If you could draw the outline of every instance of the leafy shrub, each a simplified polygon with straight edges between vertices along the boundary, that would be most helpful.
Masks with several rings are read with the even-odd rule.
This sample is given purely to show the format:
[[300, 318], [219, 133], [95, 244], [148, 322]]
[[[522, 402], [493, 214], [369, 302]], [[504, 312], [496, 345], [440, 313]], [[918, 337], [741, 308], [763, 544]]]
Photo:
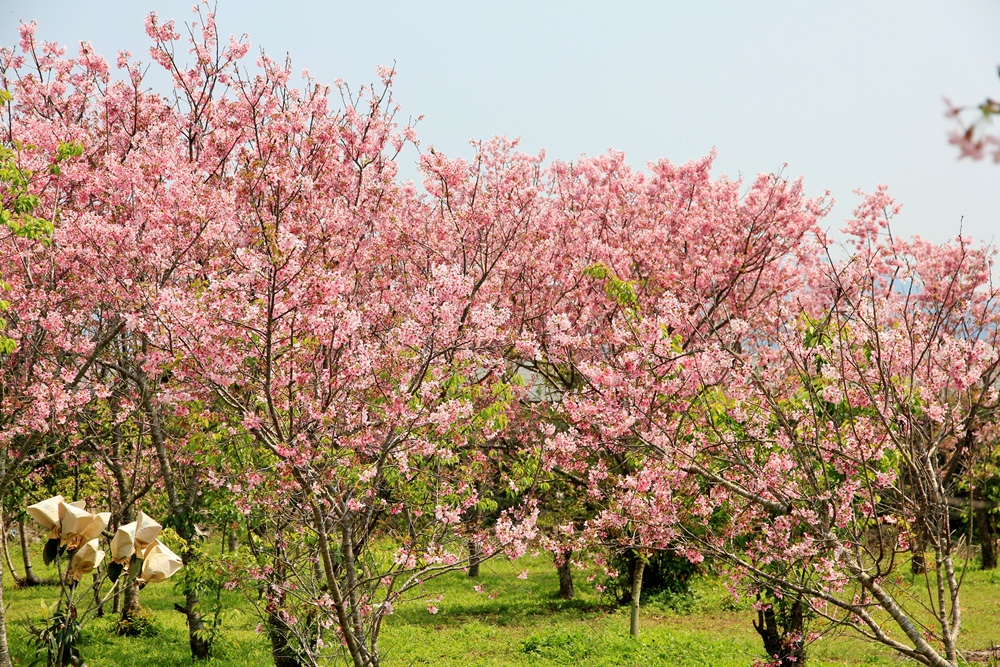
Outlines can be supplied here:
[[[659, 600], [664, 606], [680, 613], [683, 608], [693, 608], [694, 598], [690, 586], [692, 577], [702, 571], [699, 565], [692, 563], [686, 558], [671, 551], [663, 551], [650, 556], [644, 569], [642, 580], [641, 603]], [[609, 566], [618, 573], [617, 577], [609, 578], [606, 585], [608, 591], [620, 605], [630, 604], [635, 561], [637, 557], [631, 550], [614, 556], [610, 561]], [[683, 597], [688, 599], [682, 602]]]
[[698, 612], [701, 601], [701, 596], [695, 591], [689, 590], [685, 592], [677, 593], [670, 591], [662, 590], [642, 597], [647, 599], [647, 604], [658, 608], [664, 611], [669, 611], [679, 615], [688, 615]]
[[141, 609], [115, 619], [111, 632], [120, 636], [139, 637], [156, 637], [161, 633], [161, 629], [154, 617], [150, 612]]

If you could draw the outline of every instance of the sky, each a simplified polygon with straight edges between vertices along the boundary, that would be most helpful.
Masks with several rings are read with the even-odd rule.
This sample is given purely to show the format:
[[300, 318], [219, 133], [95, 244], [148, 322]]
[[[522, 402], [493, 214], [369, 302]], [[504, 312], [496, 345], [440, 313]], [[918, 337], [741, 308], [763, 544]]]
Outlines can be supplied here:
[[[417, 126], [422, 148], [471, 158], [470, 142], [500, 135], [520, 137], [522, 150], [566, 161], [618, 149], [636, 169], [664, 157], [678, 164], [717, 150], [714, 174], [750, 180], [761, 171], [803, 177], [808, 194], [830, 192], [837, 202], [823, 226], [837, 231], [859, 200], [854, 190], [872, 191], [882, 182], [904, 207], [892, 230], [899, 236], [919, 235], [940, 242], [961, 233], [978, 241], [1000, 242], [1000, 165], [957, 159], [957, 150], [946, 141], [943, 95], [960, 104], [977, 104], [988, 96], [1000, 98], [1000, 2], [896, 0], [779, 1], [594, 2], [586, 0], [418, 1], [218, 0], [217, 19], [222, 35], [248, 33], [253, 47], [279, 60], [289, 54], [296, 69], [307, 69], [322, 83], [342, 79], [354, 88], [377, 81], [376, 66], [396, 64], [395, 98], [402, 106], [401, 118], [424, 116]], [[112, 62], [122, 48], [148, 61], [143, 19], [152, 10], [163, 19], [191, 20], [193, 0], [5, 0], [0, 6], [0, 44], [15, 45], [19, 21], [38, 20], [37, 39], [75, 45], [85, 39]], [[417, 179], [415, 151], [402, 156], [401, 174]]]

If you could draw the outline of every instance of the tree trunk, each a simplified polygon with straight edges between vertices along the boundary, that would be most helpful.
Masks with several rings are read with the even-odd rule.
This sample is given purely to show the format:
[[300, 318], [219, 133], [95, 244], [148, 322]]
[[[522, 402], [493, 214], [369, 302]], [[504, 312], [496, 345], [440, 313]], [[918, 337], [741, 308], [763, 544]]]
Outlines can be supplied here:
[[[2, 563], [0, 563], [0, 667], [12, 667], [12, 663], [10, 655], [7, 637], [6, 622], [6, 606], [3, 596], [3, 580], [4, 572]], [[5, 487], [8, 481], [7, 452], [4, 450], [0, 452], [0, 494]], [[0, 503], [0, 514], [3, 510], [2, 503]]]
[[[156, 452], [162, 477], [170, 508], [175, 517], [185, 517], [177, 531], [182, 539], [189, 542], [194, 536], [194, 525], [190, 516], [197, 497], [197, 479], [192, 477], [184, 501], [180, 498], [179, 487], [167, 448], [166, 437], [162, 427], [159, 411], [146, 375], [140, 368], [137, 372], [140, 395], [144, 411], [149, 419], [149, 433]], [[211, 651], [211, 637], [205, 633], [199, 608], [199, 598], [196, 591], [189, 587], [185, 592], [185, 606], [175, 604], [174, 609], [186, 615], [189, 632], [189, 641], [193, 660], [209, 659]], [[185, 549], [181, 555], [184, 566], [188, 565], [195, 556], [189, 549]]]
[[[135, 583], [134, 578], [128, 576], [128, 582], [120, 594], [120, 600], [116, 594], [116, 604], [122, 605], [117, 610], [122, 621], [126, 621], [137, 613], [140, 609], [139, 594], [139, 590]], [[136, 520], [136, 512], [130, 507], [123, 511], [120, 521], [121, 525], [126, 525]], [[121, 576], [126, 576], [131, 565], [126, 563], [125, 568]], [[129, 627], [129, 624], [123, 624], [124, 627]]]
[[632, 584], [631, 612], [630, 623], [630, 636], [636, 639], [639, 635], [639, 611], [642, 583], [642, 579], [645, 566], [645, 559], [636, 553], [636, 558], [634, 564]]
[[268, 612], [267, 629], [272, 648], [272, 655], [275, 667], [304, 667], [295, 650], [294, 641], [289, 638], [291, 631], [287, 624], [280, 615], [280, 609]]
[[[123, 465], [123, 438], [120, 426], [116, 425], [111, 429], [112, 441], [112, 455], [106, 459], [106, 464], [114, 476], [118, 494], [118, 512], [115, 518], [114, 526], [126, 525], [136, 520], [136, 507], [135, 502], [141, 494], [133, 495], [135, 488], [135, 481], [130, 482]], [[140, 610], [139, 591], [132, 577], [127, 576], [131, 565], [126, 563], [122, 574], [129, 582], [123, 587], [116, 587], [113, 600], [113, 614], [120, 617], [119, 634], [136, 635], [135, 626], [127, 622]], [[117, 421], [118, 415], [116, 405], [113, 409], [113, 416]], [[140, 446], [137, 442], [136, 447]]]
[[926, 573], [927, 569], [926, 556], [925, 558], [926, 545], [922, 531], [918, 528], [915, 528], [912, 533], [911, 556], [911, 571], [913, 575], [918, 575]]
[[996, 532], [991, 516], [985, 506], [978, 506], [975, 510], [975, 521], [977, 525], [977, 533], [981, 548], [981, 562], [983, 570], [994, 569], [997, 567], [997, 555]]
[[[211, 657], [212, 637], [206, 632], [200, 611], [200, 600], [197, 592], [189, 581], [185, 581], [185, 603], [183, 607], [175, 604], [175, 609], [186, 616], [189, 633], [189, 643], [193, 660], [206, 660]], [[181, 554], [183, 564], [186, 568], [198, 556], [189, 548], [185, 548]], [[186, 540], [190, 540], [192, 535], [181, 535]], [[184, 527], [190, 527], [189, 523]]]
[[478, 578], [480, 575], [481, 551], [479, 543], [474, 539], [468, 541], [468, 546], [470, 555], [469, 557], [468, 578]]
[[227, 535], [228, 547], [228, 551], [231, 553], [236, 552], [239, 546], [239, 536], [237, 528], [230, 528]]
[[105, 614], [104, 603], [101, 593], [101, 586], [103, 582], [102, 580], [95, 576], [94, 581], [91, 588], [94, 601], [95, 617], [100, 618], [104, 617]]
[[139, 611], [140, 607], [139, 598], [139, 590], [132, 579], [125, 588], [122, 594], [121, 609], [121, 618], [124, 620]]
[[10, 655], [7, 637], [6, 622], [6, 608], [3, 596], [3, 567], [0, 563], [0, 667], [12, 667], [12, 663]]
[[[349, 653], [354, 667], [379, 667], [379, 657], [377, 651], [369, 653], [363, 642], [363, 637], [359, 638], [354, 632], [349, 613], [348, 603], [345, 599], [337, 576], [331, 552], [329, 536], [320, 506], [311, 496], [309, 502], [318, 539], [318, 544], [328, 589], [334, 600], [334, 606], [340, 631]], [[303, 489], [309, 488], [302, 473], [295, 471], [296, 479]], [[344, 558], [352, 556], [345, 551]], [[349, 585], [357, 581], [348, 580]], [[377, 645], [373, 640], [373, 645]]]
[[1, 513], [0, 516], [0, 541], [2, 544], [3, 556], [7, 567], [15, 581], [16, 582], [20, 582], [20, 578], [17, 573], [10, 554], [7, 533], [7, 525], [3, 518]]
[[[786, 627], [782, 627], [772, 605], [765, 609], [758, 609], [758, 620], [753, 622], [754, 628], [763, 640], [765, 652], [774, 667], [804, 667], [806, 663], [806, 655], [804, 638], [804, 622], [801, 599], [796, 599], [788, 613]], [[756, 598], [760, 603], [760, 594]]]
[[561, 599], [569, 600], [575, 598], [575, 593], [570, 560], [573, 551], [566, 551], [561, 553], [561, 561], [558, 566], [559, 586], [559, 595]]
[[[198, 609], [199, 599], [196, 591], [190, 590], [185, 592], [185, 607], [175, 603], [174, 609], [186, 616], [189, 633], [189, 640], [192, 658], [196, 660], [205, 660], [211, 657], [211, 641], [205, 633], [204, 624]], [[188, 563], [185, 558], [185, 565]]]
[[22, 579], [22, 585], [27, 586], [36, 586], [42, 583], [41, 579], [35, 575], [32, 566], [30, 549], [23, 519], [18, 520], [18, 530], [24, 568], [24, 575]]

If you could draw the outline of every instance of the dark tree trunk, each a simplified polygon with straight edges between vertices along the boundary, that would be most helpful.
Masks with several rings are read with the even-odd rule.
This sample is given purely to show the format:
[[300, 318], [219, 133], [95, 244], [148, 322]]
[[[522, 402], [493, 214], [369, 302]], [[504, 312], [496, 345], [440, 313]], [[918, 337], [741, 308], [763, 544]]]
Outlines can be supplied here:
[[[127, 584], [121, 594], [120, 608], [116, 607], [116, 613], [120, 613], [120, 617], [122, 621], [127, 621], [135, 615], [140, 609], [139, 590], [135, 584], [134, 579], [130, 577]], [[122, 512], [120, 523], [123, 525], [130, 523], [136, 519], [136, 514], [131, 507]], [[129, 627], [129, 623], [124, 623], [123, 627]]]
[[[272, 583], [267, 586], [267, 602], [265, 609], [267, 615], [265, 624], [271, 644], [272, 656], [275, 667], [308, 667], [314, 663], [304, 656], [300, 643], [302, 639], [303, 626], [309, 623], [297, 623], [298, 634], [287, 621], [284, 613], [285, 593], [276, 585]], [[284, 573], [279, 570], [273, 573], [279, 579], [284, 579]]]
[[575, 598], [575, 593], [570, 560], [573, 551], [566, 551], [561, 554], [561, 561], [558, 566], [559, 584], [559, 597], [568, 600]]
[[304, 667], [304, 663], [299, 658], [295, 650], [294, 640], [290, 640], [291, 630], [276, 610], [268, 613], [267, 627], [269, 638], [271, 642], [272, 652], [275, 667]]
[[981, 562], [983, 570], [996, 569], [997, 565], [997, 551], [996, 528], [993, 522], [993, 519], [985, 505], [975, 507], [975, 521], [977, 525], [977, 534], [981, 549]]
[[469, 540], [468, 545], [470, 556], [468, 571], [468, 578], [477, 578], [480, 576], [481, 550], [477, 541], [473, 539], [474, 540]]
[[103, 581], [97, 577], [94, 577], [94, 581], [92, 587], [92, 593], [94, 601], [96, 617], [100, 618], [104, 617], [105, 613], [104, 604], [100, 589]]
[[30, 549], [23, 519], [18, 521], [18, 530], [24, 568], [24, 575], [21, 583], [25, 586], [36, 586], [42, 583], [41, 579], [34, 573], [31, 560]]
[[758, 610], [758, 620], [753, 622], [753, 626], [762, 639], [765, 651], [769, 659], [777, 661], [769, 663], [776, 667], [803, 667], [806, 663], [806, 653], [803, 639], [804, 633], [804, 622], [802, 611], [801, 600], [796, 600], [788, 612], [787, 627], [782, 628], [772, 606], [764, 610]]
[[133, 580], [125, 587], [122, 596], [121, 618], [124, 620], [134, 615], [140, 608], [139, 591]]
[[203, 620], [198, 610], [199, 598], [195, 591], [190, 590], [185, 592], [185, 606], [175, 604], [175, 610], [185, 615], [187, 620], [192, 658], [196, 660], [205, 660], [211, 657], [211, 645], [210, 638], [206, 635]]

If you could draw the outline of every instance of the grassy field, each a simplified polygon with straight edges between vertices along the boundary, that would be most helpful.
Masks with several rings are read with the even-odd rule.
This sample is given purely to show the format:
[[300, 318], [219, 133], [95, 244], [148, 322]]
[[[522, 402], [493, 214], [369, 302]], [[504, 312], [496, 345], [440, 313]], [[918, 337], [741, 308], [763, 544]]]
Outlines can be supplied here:
[[[641, 636], [637, 641], [627, 637], [628, 611], [608, 606], [581, 572], [576, 574], [577, 600], [558, 600], [556, 571], [547, 557], [511, 562], [497, 560], [484, 564], [482, 576], [474, 582], [458, 573], [429, 582], [419, 598], [400, 606], [383, 631], [381, 647], [387, 667], [422, 665], [474, 667], [499, 665], [522, 666], [572, 665], [637, 667], [649, 665], [746, 667], [762, 656], [760, 642], [751, 625], [754, 611], [734, 604], [719, 581], [702, 578], [695, 583], [696, 597], [677, 612], [669, 604], [653, 602], [643, 607]], [[87, 627], [81, 649], [90, 667], [105, 665], [132, 667], [191, 665], [183, 617], [171, 608], [180, 599], [169, 583], [145, 588], [142, 597], [143, 607], [153, 612], [159, 632], [156, 637], [120, 638], [110, 633], [110, 619], [96, 619]], [[215, 657], [209, 664], [221, 667], [271, 664], [266, 638], [256, 633], [258, 619], [239, 595], [230, 594]], [[962, 644], [966, 648], [985, 648], [1000, 641], [1000, 572], [970, 571], [963, 588], [965, 621]], [[13, 591], [10, 579], [5, 580], [10, 638], [16, 665], [28, 666], [34, 658], [27, 631], [28, 618], [37, 622], [43, 617], [42, 602], [52, 600], [58, 591], [51, 586]], [[882, 649], [848, 637], [826, 637], [812, 646], [809, 655], [812, 667], [856, 665], [899, 665], [901, 661]], [[516, 576], [526, 568], [530, 574], [525, 581]], [[41, 567], [38, 574], [49, 576], [48, 568]], [[439, 610], [433, 614], [427, 610], [431, 604]]]

